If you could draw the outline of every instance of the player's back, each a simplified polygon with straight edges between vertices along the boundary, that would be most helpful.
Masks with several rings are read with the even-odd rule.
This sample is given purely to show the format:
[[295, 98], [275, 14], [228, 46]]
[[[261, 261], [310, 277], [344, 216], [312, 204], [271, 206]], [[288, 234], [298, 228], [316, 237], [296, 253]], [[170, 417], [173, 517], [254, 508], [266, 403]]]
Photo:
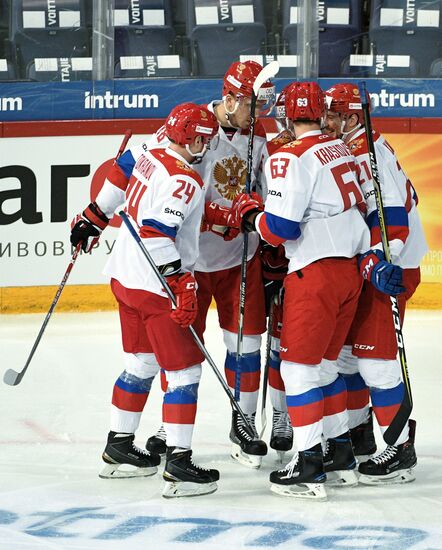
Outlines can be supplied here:
[[315, 130], [284, 146], [270, 157], [266, 165], [266, 177], [270, 182], [265, 211], [272, 215], [299, 224], [299, 238], [285, 242], [287, 255], [290, 259], [290, 271], [298, 269], [320, 258], [341, 256], [349, 258], [362, 251], [368, 243], [368, 230], [359, 210], [364, 204], [360, 188], [357, 180], [355, 162], [347, 147], [341, 140], [328, 137]]

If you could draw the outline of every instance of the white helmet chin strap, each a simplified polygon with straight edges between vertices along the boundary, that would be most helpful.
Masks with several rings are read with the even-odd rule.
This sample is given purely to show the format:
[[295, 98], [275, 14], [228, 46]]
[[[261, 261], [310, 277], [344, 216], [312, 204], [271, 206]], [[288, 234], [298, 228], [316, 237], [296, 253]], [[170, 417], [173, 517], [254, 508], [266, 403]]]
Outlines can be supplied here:
[[348, 136], [358, 130], [362, 126], [361, 123], [359, 123], [353, 128], [350, 131], [344, 132], [345, 122], [344, 120], [341, 125], [341, 139], [345, 140]]
[[359, 129], [362, 125], [358, 121], [358, 123], [355, 127], [350, 130], [346, 132], [344, 130], [346, 123], [348, 119], [348, 115], [346, 115], [343, 119], [341, 123], [341, 139], [344, 140], [351, 134]]
[[200, 162], [204, 156], [207, 150], [207, 144], [204, 144], [202, 151], [198, 153], [194, 153], [190, 150], [190, 146], [187, 144], [185, 144], [185, 148], [188, 153], [193, 157], [193, 161], [192, 162], [196, 164]]
[[223, 97], [223, 102], [226, 115], [225, 114], [226, 121], [229, 126], [233, 128], [237, 128], [237, 127], [233, 125], [230, 119], [231, 116], [235, 114], [239, 106], [239, 101], [237, 98], [236, 100], [234, 109], [231, 111], [228, 110], [226, 102], [226, 96]]

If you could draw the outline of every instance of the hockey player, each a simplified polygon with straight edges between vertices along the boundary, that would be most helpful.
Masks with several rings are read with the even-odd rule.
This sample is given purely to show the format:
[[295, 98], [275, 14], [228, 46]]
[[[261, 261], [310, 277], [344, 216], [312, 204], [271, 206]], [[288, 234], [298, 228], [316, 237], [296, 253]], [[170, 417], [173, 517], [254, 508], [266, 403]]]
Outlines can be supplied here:
[[[208, 110], [214, 113], [220, 125], [219, 140], [216, 149], [212, 148], [195, 168], [206, 184], [206, 199], [204, 219], [200, 241], [200, 254], [194, 271], [198, 286], [198, 296], [200, 328], [204, 332], [206, 316], [213, 297], [216, 301], [220, 326], [223, 331], [224, 342], [227, 349], [225, 364], [226, 379], [233, 392], [235, 385], [235, 374], [240, 370], [236, 360], [238, 321], [240, 274], [243, 240], [237, 228], [231, 226], [229, 219], [232, 200], [245, 189], [250, 119], [250, 108], [253, 85], [263, 66], [254, 61], [234, 62], [224, 76], [223, 83], [222, 99], [213, 101], [208, 105]], [[260, 259], [258, 249], [259, 237], [255, 234], [249, 238], [246, 303], [240, 385], [240, 404], [251, 425], [255, 426], [255, 418], [259, 390], [261, 333], [265, 332], [265, 308]], [[267, 450], [265, 442], [252, 438], [244, 428], [241, 417], [233, 410], [230, 437], [232, 444], [232, 457], [245, 466], [258, 468]], [[265, 130], [257, 119], [255, 127], [252, 168], [252, 184], [255, 186], [266, 141]], [[274, 86], [266, 82], [258, 93], [256, 116], [263, 113], [272, 105], [274, 98]], [[152, 141], [164, 145], [164, 131], [160, 129]], [[150, 437], [150, 443], [159, 444]]]
[[167, 148], [145, 151], [127, 174], [122, 164], [115, 163], [95, 201], [74, 219], [70, 240], [74, 246], [81, 242], [84, 250], [88, 251], [106, 226], [116, 207], [124, 202], [126, 210], [148, 250], [176, 297], [177, 305], [173, 311], [163, 288], [127, 228], [122, 226], [104, 272], [111, 278], [111, 287], [118, 303], [125, 356], [125, 369], [114, 385], [108, 441], [102, 456], [106, 465], [99, 476], [105, 478], [147, 476], [155, 474], [160, 460], [159, 455], [141, 450], [134, 445], [135, 433], [159, 364], [166, 372], [168, 385], [163, 404], [163, 420], [167, 445], [163, 497], [193, 496], [215, 492], [219, 475], [218, 470], [206, 470], [193, 463], [191, 445], [203, 356], [186, 328], [196, 320], [197, 310], [196, 283], [192, 271], [198, 252], [199, 229], [204, 206], [204, 183], [191, 166], [193, 162], [202, 158], [210, 140], [218, 132], [218, 123], [213, 114], [204, 107], [189, 104], [173, 109], [164, 125], [170, 144]]
[[296, 140], [280, 148], [266, 161], [265, 172], [269, 189], [264, 212], [259, 212], [259, 203], [245, 194], [237, 198], [231, 210], [242, 219], [245, 230], [257, 231], [262, 238], [274, 246], [283, 243], [289, 263], [288, 274], [284, 282], [285, 291], [280, 349], [282, 378], [285, 386], [287, 404], [298, 452], [286, 468], [270, 473], [271, 490], [284, 495], [302, 498], [326, 498], [324, 484], [326, 477], [321, 446], [322, 435], [343, 445], [348, 460], [335, 473], [337, 483], [352, 485], [358, 482], [354, 473], [355, 462], [348, 430], [345, 383], [338, 374], [336, 360], [352, 321], [362, 284], [355, 255], [367, 249], [369, 238], [368, 229], [357, 207], [364, 201], [357, 180], [353, 158], [343, 142], [321, 134], [321, 127], [325, 113], [324, 93], [315, 82], [297, 83], [286, 95], [286, 114], [291, 123]]
[[[365, 278], [373, 284], [365, 283], [347, 343], [340, 356], [340, 372], [345, 373], [350, 399], [352, 436], [367, 454], [375, 453], [376, 447], [372, 431], [372, 422], [368, 412], [368, 385], [375, 415], [382, 433], [388, 428], [400, 405], [404, 391], [393, 323], [390, 298], [387, 294], [397, 295], [402, 320], [407, 300], [413, 295], [420, 281], [419, 263], [427, 250], [427, 246], [417, 210], [418, 199], [415, 190], [403, 170], [391, 146], [379, 133], [374, 132], [373, 137], [378, 167], [392, 262], [403, 268], [403, 285], [383, 288], [373, 276], [373, 265], [384, 259], [367, 143], [364, 126], [364, 119], [358, 87], [349, 83], [340, 83], [326, 91], [328, 107], [326, 132], [333, 137], [342, 137], [356, 159], [360, 174], [360, 182], [367, 204], [367, 220], [371, 233], [371, 249], [361, 258]], [[359, 465], [360, 481], [367, 484], [400, 483], [411, 481], [415, 478], [412, 470], [417, 462], [414, 445], [415, 422], [411, 419], [394, 445], [388, 447], [380, 454]]]

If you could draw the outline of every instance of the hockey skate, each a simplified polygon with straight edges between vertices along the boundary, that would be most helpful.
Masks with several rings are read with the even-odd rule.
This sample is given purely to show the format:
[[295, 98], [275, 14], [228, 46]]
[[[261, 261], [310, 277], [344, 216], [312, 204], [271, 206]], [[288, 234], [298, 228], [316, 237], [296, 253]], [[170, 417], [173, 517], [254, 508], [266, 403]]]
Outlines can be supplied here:
[[168, 447], [166, 454], [166, 463], [163, 478], [165, 481], [165, 486], [163, 490], [162, 496], [166, 498], [186, 497], [210, 494], [217, 490], [217, 482], [219, 479], [219, 471], [215, 469], [206, 469], [199, 466], [194, 463], [192, 457], [192, 451], [189, 449], [184, 449], [176, 447]]
[[327, 475], [327, 485], [337, 487], [350, 487], [358, 484], [358, 479], [356, 475], [356, 460], [353, 451], [349, 431], [338, 437], [327, 439], [325, 445], [323, 462], [325, 471]]
[[375, 453], [377, 449], [373, 428], [373, 415], [371, 407], [369, 413], [369, 418], [367, 422], [358, 425], [350, 430], [351, 437], [354, 454], [357, 457], [369, 457]]
[[273, 414], [273, 420], [271, 437], [270, 442], [270, 447], [275, 450], [276, 450], [280, 461], [282, 463], [285, 452], [291, 450], [293, 443], [293, 431], [288, 413], [287, 412], [279, 411], [274, 409]]
[[166, 433], [163, 425], [161, 425], [156, 434], [148, 438], [145, 447], [147, 451], [163, 456], [166, 454]]
[[324, 485], [326, 479], [326, 475], [324, 471], [321, 445], [319, 444], [310, 449], [297, 453], [285, 468], [270, 473], [271, 491], [281, 495], [286, 496], [303, 499], [327, 500], [327, 494]]
[[245, 415], [254, 432], [254, 438], [249, 434], [242, 418], [236, 411], [232, 411], [232, 422], [230, 434], [230, 438], [232, 445], [231, 456], [241, 464], [248, 467], [258, 469], [261, 465], [262, 459], [267, 453], [267, 447], [264, 441], [260, 440], [256, 431], [255, 424], [255, 414], [251, 415]]
[[98, 477], [106, 479], [122, 478], [143, 477], [154, 475], [161, 460], [159, 455], [142, 450], [135, 446], [134, 442], [135, 434], [119, 433], [110, 431], [108, 437], [108, 441], [105, 449], [102, 455], [102, 458], [106, 465], [100, 473]]
[[414, 446], [416, 421], [409, 419], [409, 438], [405, 443], [395, 446], [390, 445], [381, 453], [365, 462], [359, 464], [359, 481], [364, 484], [371, 485], [394, 484], [398, 484], [410, 482], [415, 480], [415, 476], [413, 470], [417, 463], [417, 459]]

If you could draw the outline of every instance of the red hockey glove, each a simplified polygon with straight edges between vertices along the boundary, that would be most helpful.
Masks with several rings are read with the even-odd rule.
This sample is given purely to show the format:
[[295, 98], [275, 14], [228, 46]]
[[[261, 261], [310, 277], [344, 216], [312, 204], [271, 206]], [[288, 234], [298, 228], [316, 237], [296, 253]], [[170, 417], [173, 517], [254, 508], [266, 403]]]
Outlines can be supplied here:
[[197, 288], [197, 284], [195, 279], [191, 273], [187, 272], [171, 276], [166, 279], [170, 287], [176, 298], [177, 303], [176, 308], [172, 310], [170, 317], [183, 328], [186, 328], [194, 322], [196, 318], [198, 309], [196, 292]]
[[288, 270], [288, 261], [285, 255], [285, 248], [281, 245], [274, 247], [264, 241], [261, 245], [261, 257], [263, 278], [265, 294], [266, 312], [269, 313], [272, 300], [279, 294], [283, 285], [283, 282]]
[[254, 225], [247, 219], [250, 214], [254, 213], [258, 213], [264, 210], [264, 205], [261, 197], [257, 193], [253, 192], [250, 194], [240, 194], [236, 196], [232, 204], [231, 211], [232, 215], [234, 216], [235, 222], [242, 230], [247, 232], [256, 230], [255, 229]]
[[83, 212], [82, 214], [77, 214], [71, 222], [71, 230], [70, 241], [75, 248], [80, 242], [82, 251], [89, 252], [98, 241], [102, 231], [107, 227], [109, 220], [105, 214], [101, 210], [95, 202], [92, 202]]
[[229, 241], [237, 237], [240, 232], [239, 225], [233, 225], [238, 222], [232, 215], [229, 207], [222, 206], [214, 202], [207, 201], [205, 204], [205, 209], [201, 227], [201, 231], [210, 231], [222, 237], [225, 241]]

